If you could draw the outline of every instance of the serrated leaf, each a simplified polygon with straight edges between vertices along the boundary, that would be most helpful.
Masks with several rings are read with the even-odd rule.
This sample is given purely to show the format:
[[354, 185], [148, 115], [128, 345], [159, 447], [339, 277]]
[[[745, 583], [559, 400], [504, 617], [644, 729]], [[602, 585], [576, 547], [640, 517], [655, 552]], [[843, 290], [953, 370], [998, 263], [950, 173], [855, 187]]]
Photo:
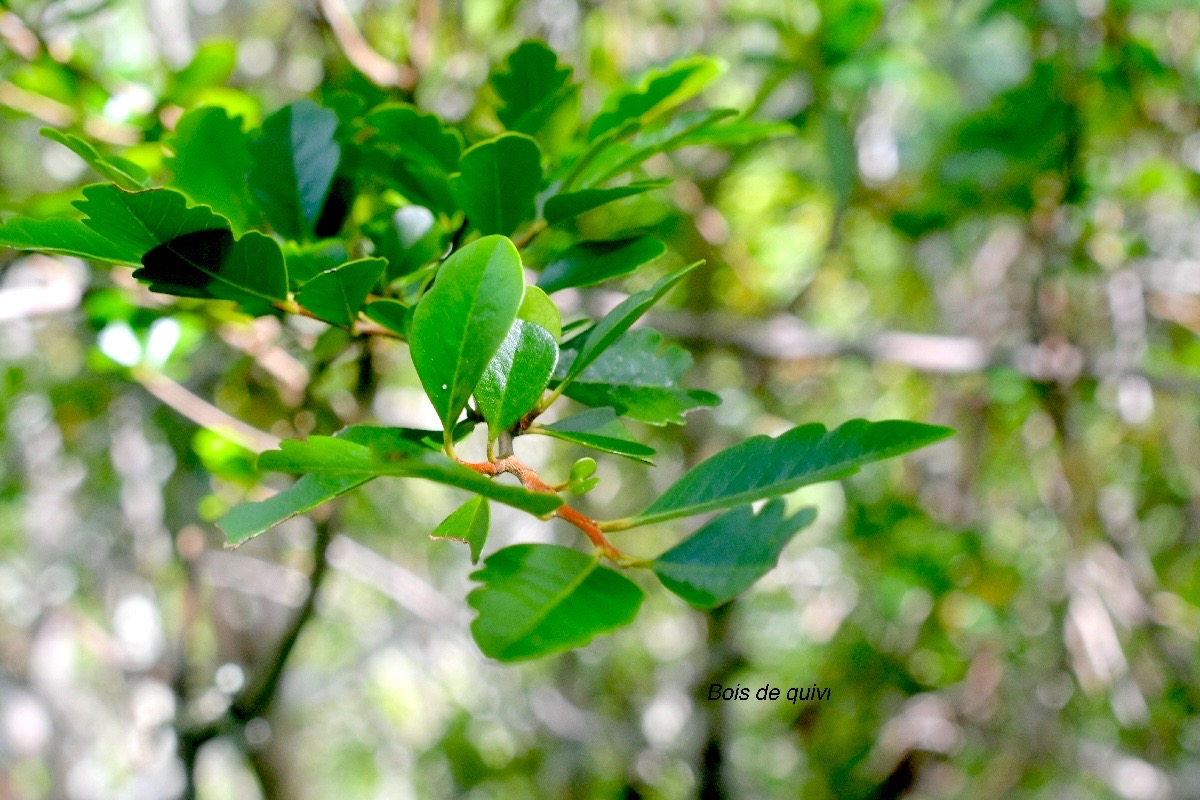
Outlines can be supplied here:
[[534, 134], [548, 113], [546, 106], [554, 102], [570, 80], [573, 69], [568, 66], [560, 66], [555, 52], [539, 41], [524, 41], [506, 58], [503, 68], [491, 75], [491, 82], [501, 103], [496, 116], [508, 130]]
[[15, 218], [0, 226], [0, 246], [9, 247], [19, 250], [33, 250], [61, 255], [66, 255], [103, 263], [120, 264], [136, 263], [140, 257], [135, 251], [112, 241], [88, 227], [82, 220], [61, 218], [49, 219]]
[[472, 564], [477, 564], [488, 534], [490, 521], [490, 509], [486, 498], [479, 496], [468, 501], [442, 521], [429, 535], [434, 538], [447, 538], [466, 543], [469, 547]]
[[410, 345], [413, 362], [423, 386], [446, 430], [453, 425], [512, 326], [524, 292], [524, 275], [519, 254], [512, 242], [501, 236], [488, 236], [471, 243], [454, 253], [441, 267], [433, 285], [416, 306], [410, 326]]
[[364, 123], [369, 132], [366, 144], [404, 162], [448, 175], [457, 170], [462, 150], [462, 141], [457, 131], [446, 126], [438, 116], [421, 111], [410, 105], [401, 103], [390, 103], [376, 107], [365, 116]]
[[80, 157], [100, 176], [127, 190], [141, 190], [149, 184], [149, 176], [144, 169], [126, 159], [115, 156], [102, 155], [92, 143], [77, 135], [46, 127], [38, 131], [42, 136], [66, 147]]
[[275, 304], [287, 300], [288, 279], [282, 252], [274, 239], [256, 231], [249, 232], [236, 241], [227, 228], [193, 232], [176, 237], [150, 250], [142, 259], [142, 268], [134, 272], [134, 277], [147, 282], [152, 291], [187, 297], [204, 297], [236, 301], [250, 314], [268, 314]]
[[282, 236], [296, 240], [312, 238], [333, 185], [341, 156], [341, 147], [335, 137], [338, 121], [336, 113], [305, 99], [279, 109], [264, 120], [261, 133], [250, 145], [252, 165], [248, 178], [250, 188], [271, 226]]
[[365, 258], [346, 263], [319, 274], [304, 284], [296, 294], [296, 301], [315, 316], [334, 325], [350, 327], [357, 317], [367, 297], [378, 282], [387, 264], [383, 258]]
[[483, 234], [511, 234], [521, 223], [534, 219], [536, 196], [542, 187], [541, 152], [535, 140], [523, 134], [507, 133], [475, 145], [463, 153], [460, 163], [460, 173], [452, 178], [451, 189], [454, 197], [474, 228]]
[[[290, 518], [306, 512], [369, 481], [376, 476], [353, 473], [340, 474], [305, 474], [290, 487], [262, 501], [242, 503], [234, 507], [217, 523], [227, 534], [227, 546], [236, 546]], [[334, 434], [333, 438], [367, 445], [383, 436], [398, 437], [426, 449], [436, 450], [441, 447], [441, 432], [406, 429], [390, 429], [371, 426], [351, 426]]]
[[777, 564], [781, 551], [798, 531], [810, 524], [816, 518], [816, 510], [810, 506], [785, 519], [783, 501], [776, 499], [766, 504], [758, 514], [754, 514], [751, 506], [742, 506], [715, 518], [682, 542], [653, 560], [650, 566], [665, 587], [691, 604], [703, 608], [712, 608], [729, 601], [748, 588]]
[[[683, 388], [678, 384], [692, 364], [691, 355], [680, 346], [673, 344], [664, 345], [661, 333], [646, 328], [622, 335], [592, 364], [580, 373], [564, 392], [569, 397], [592, 407], [610, 406], [620, 415], [653, 425], [684, 424], [684, 414], [697, 408], [719, 405], [720, 397], [707, 391]], [[575, 356], [571, 342], [565, 346], [557, 372], [565, 376]]]
[[493, 439], [516, 423], [540, 400], [552, 374], [558, 357], [557, 343], [551, 333], [538, 324], [517, 319], [480, 378], [474, 391], [477, 407], [489, 425], [489, 437]]
[[281, 443], [281, 449], [260, 454], [259, 469], [297, 473], [368, 477], [392, 476], [421, 478], [467, 490], [539, 516], [551, 513], [563, 503], [557, 495], [529, 491], [521, 487], [496, 482], [435, 452], [416, 446], [403, 438], [402, 429], [369, 429], [375, 438], [366, 444], [328, 437], [311, 436], [305, 441], [287, 440]]
[[846, 477], [855, 473], [865, 464], [910, 452], [946, 438], [955, 432], [949, 428], [905, 421], [870, 422], [860, 419], [849, 421], [831, 432], [818, 422], [797, 427], [775, 438], [762, 435], [750, 438], [707, 459], [687, 472], [644, 511], [614, 528], [633, 527], [745, 504], [761, 499], [781, 495], [810, 484]]
[[467, 603], [479, 613], [470, 629], [484, 655], [506, 662], [523, 660], [586, 645], [596, 636], [632, 622], [640, 607], [644, 594], [634, 583], [613, 570], [600, 566], [596, 559], [578, 551], [555, 545], [525, 544], [503, 548], [486, 559], [483, 568], [471, 576], [483, 585], [468, 596]]
[[660, 240], [646, 236], [607, 241], [589, 241], [577, 243], [553, 258], [539, 276], [537, 286], [549, 294], [568, 288], [592, 286], [633, 273], [639, 267], [662, 256], [666, 251], [666, 247]]
[[524, 295], [517, 314], [517, 318], [539, 325], [549, 331], [556, 340], [561, 336], [562, 329], [560, 312], [544, 291], [536, 286], [526, 286]]
[[588, 141], [594, 140], [607, 132], [632, 120], [643, 124], [695, 96], [720, 74], [723, 68], [721, 62], [704, 56], [695, 56], [676, 61], [662, 69], [650, 71], [640, 81], [637, 87], [620, 90], [606, 100], [603, 111], [595, 117], [588, 130]]
[[546, 425], [530, 428], [529, 433], [546, 435], [601, 451], [623, 456], [649, 464], [656, 451], [650, 447], [635, 441], [617, 419], [616, 414], [612, 408], [595, 408]]
[[366, 317], [379, 324], [401, 337], [407, 338], [408, 332], [408, 326], [411, 318], [412, 308], [401, 302], [391, 299], [374, 300], [363, 308], [363, 312]]
[[546, 222], [551, 225], [557, 224], [603, 206], [609, 203], [670, 185], [670, 179], [655, 179], [633, 182], [620, 186], [601, 188], [592, 188], [558, 194], [551, 197], [546, 201], [543, 212]]
[[173, 174], [172, 184], [198, 203], [206, 204], [230, 220], [235, 231], [246, 231], [260, 224], [262, 217], [250, 194], [246, 179], [252, 165], [250, 138], [242, 129], [242, 119], [230, 116], [222, 107], [204, 106], [187, 111], [179, 120], [168, 142], [175, 154], [166, 161]]
[[313, 242], [302, 242], [284, 241], [282, 245], [288, 272], [289, 286], [295, 291], [319, 274], [334, 268], [348, 260], [348, 253], [344, 242], [338, 239], [326, 239]]
[[583, 334], [574, 359], [564, 377], [564, 382], [570, 382], [594, 361], [624, 333], [647, 311], [684, 277], [703, 262], [697, 262], [662, 278], [649, 289], [630, 296]]

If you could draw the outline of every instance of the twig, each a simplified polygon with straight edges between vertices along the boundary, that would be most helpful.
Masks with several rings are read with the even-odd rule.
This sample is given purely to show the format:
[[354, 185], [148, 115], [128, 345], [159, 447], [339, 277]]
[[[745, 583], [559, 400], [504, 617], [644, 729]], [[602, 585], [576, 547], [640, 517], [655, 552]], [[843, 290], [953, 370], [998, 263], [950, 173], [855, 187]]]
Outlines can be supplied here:
[[155, 397], [182, 415], [205, 428], [218, 432], [248, 450], [257, 453], [279, 448], [280, 438], [256, 428], [228, 414], [161, 373], [143, 365], [131, 370], [132, 377]]
[[330, 29], [349, 62], [373, 82], [382, 87], [397, 87], [406, 91], [414, 87], [417, 77], [416, 71], [412, 67], [395, 63], [377, 52], [358, 29], [349, 11], [341, 0], [319, 0], [319, 8]]

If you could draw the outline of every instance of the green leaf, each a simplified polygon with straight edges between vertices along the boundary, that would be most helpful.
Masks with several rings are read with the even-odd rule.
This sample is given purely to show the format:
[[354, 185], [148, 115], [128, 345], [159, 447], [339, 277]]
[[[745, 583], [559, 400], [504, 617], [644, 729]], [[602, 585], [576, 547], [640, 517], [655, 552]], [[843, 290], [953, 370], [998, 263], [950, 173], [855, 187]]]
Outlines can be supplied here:
[[537, 285], [548, 294], [568, 288], [592, 286], [633, 273], [637, 268], [662, 256], [666, 251], [666, 246], [659, 240], [652, 237], [644, 236], [608, 241], [588, 241], [575, 244], [554, 258], [544, 269], [538, 279]]
[[191, 106], [205, 89], [224, 84], [232, 74], [236, 66], [237, 56], [237, 45], [232, 40], [210, 39], [199, 43], [191, 62], [180, 70], [169, 77], [162, 98], [182, 107]]
[[387, 263], [383, 258], [365, 258], [346, 263], [318, 275], [303, 285], [296, 295], [296, 301], [315, 316], [332, 324], [349, 328], [356, 319], [368, 295], [378, 282]]
[[407, 338], [412, 309], [403, 303], [392, 299], [380, 299], [367, 304], [362, 310], [366, 317], [402, 337]]
[[594, 361], [624, 333], [647, 311], [684, 277], [703, 262], [697, 262], [662, 278], [649, 289], [630, 296], [611, 311], [583, 335], [575, 357], [562, 381], [569, 383]]
[[695, 96], [723, 71], [722, 62], [703, 56], [694, 56], [679, 60], [662, 69], [649, 72], [643, 77], [636, 88], [621, 90], [608, 98], [603, 111], [595, 117], [588, 131], [588, 141], [593, 140], [633, 119], [643, 124]]
[[538, 324], [517, 319], [480, 378], [474, 392], [477, 405], [489, 427], [489, 437], [493, 439], [519, 421], [541, 398], [557, 363], [558, 347], [552, 334]]
[[453, 512], [434, 529], [430, 535], [434, 538], [447, 538], [466, 543], [469, 547], [472, 564], [477, 564], [488, 534], [490, 521], [490, 510], [486, 498], [478, 496], [463, 504], [460, 508]]
[[428, 452], [423, 441], [417, 445], [410, 441], [403, 429], [368, 429], [373, 438], [369, 443], [359, 443], [331, 437], [311, 436], [306, 441], [284, 440], [279, 451], [269, 451], [259, 456], [259, 469], [297, 473], [368, 477], [392, 476], [421, 478], [467, 490], [539, 516], [551, 513], [563, 503], [557, 495], [529, 491], [521, 487], [498, 483], [435, 452]]
[[0, 226], [0, 245], [20, 250], [33, 250], [61, 255], [71, 256], [102, 263], [125, 264], [137, 263], [140, 257], [135, 251], [114, 242], [88, 227], [82, 220], [61, 218], [41, 219], [15, 218]]
[[253, 230], [236, 240], [228, 229], [196, 231], [176, 237], [149, 251], [142, 259], [143, 267], [133, 273], [135, 278], [148, 282], [152, 291], [187, 297], [204, 297], [236, 301], [250, 314], [269, 314], [275, 304], [287, 300], [288, 279], [282, 253], [275, 239]]
[[677, 145], [683, 147], [698, 146], [727, 147], [739, 147], [775, 139], [794, 137], [798, 135], [798, 127], [788, 122], [766, 122], [739, 118], [722, 125], [710, 126], [687, 134]]
[[296, 240], [311, 238], [334, 183], [341, 155], [341, 148], [335, 137], [338, 121], [336, 113], [303, 99], [280, 109], [264, 120], [260, 136], [250, 146], [252, 166], [248, 176], [249, 185], [269, 223], [282, 236]]
[[[290, 487], [262, 501], [238, 504], [217, 523], [226, 533], [228, 546], [236, 546], [292, 517], [308, 511], [371, 480], [375, 476], [367, 474], [347, 473], [343, 474], [305, 474]], [[442, 445], [440, 432], [405, 429], [393, 429], [368, 426], [352, 426], [335, 433], [333, 438], [366, 445], [382, 437], [398, 437], [402, 440], [428, 449], [437, 450]]]
[[551, 225], [559, 223], [618, 200], [670, 185], [671, 180], [666, 178], [633, 182], [620, 186], [601, 188], [592, 188], [558, 194], [548, 199], [545, 204], [544, 215], [546, 222]]
[[506, 662], [523, 660], [586, 645], [596, 636], [632, 622], [640, 607], [644, 594], [634, 583], [613, 570], [600, 566], [597, 559], [571, 549], [555, 545], [525, 544], [503, 548], [486, 559], [483, 568], [471, 576], [483, 585], [468, 596], [467, 603], [479, 613], [471, 627], [474, 638], [485, 655]]
[[524, 292], [524, 275], [519, 254], [512, 242], [502, 236], [488, 236], [471, 243], [454, 253], [441, 267], [432, 288], [422, 298], [414, 311], [410, 328], [411, 355], [418, 375], [446, 430], [452, 427], [490, 362], [511, 329]]
[[457, 170], [462, 152], [462, 141], [457, 131], [445, 125], [438, 116], [421, 111], [408, 104], [390, 103], [376, 107], [365, 116], [364, 123], [368, 130], [367, 146], [379, 150], [408, 164], [448, 175]]
[[475, 229], [484, 234], [511, 234], [521, 223], [534, 219], [536, 196], [542, 187], [541, 152], [535, 140], [523, 134], [507, 133], [473, 146], [461, 155], [460, 173], [451, 180], [451, 189], [454, 197]]
[[84, 224], [109, 240], [132, 258], [127, 258], [126, 263], [139, 263], [145, 254], [162, 244], [189, 233], [229, 228], [229, 223], [206, 206], [189, 206], [184, 194], [168, 189], [154, 189], [135, 192], [127, 192], [110, 185], [94, 185], [83, 188], [84, 199], [73, 204], [87, 215]]
[[560, 97], [560, 92], [567, 86], [572, 74], [572, 67], [560, 66], [555, 52], [539, 41], [524, 41], [505, 60], [503, 69], [492, 74], [491, 82], [501, 103], [496, 116], [508, 130], [534, 134], [541, 126]]
[[652, 448], [633, 440], [622, 424], [617, 419], [616, 414], [612, 408], [596, 408], [549, 424], [530, 428], [529, 433], [545, 435], [601, 451], [623, 456], [649, 464], [656, 451]]
[[583, 183], [592, 184], [603, 183], [641, 164], [656, 154], [668, 152], [685, 145], [691, 137], [711, 128], [722, 120], [735, 116], [737, 112], [731, 109], [706, 109], [682, 113], [665, 126], [640, 133], [628, 144], [622, 143], [607, 149], [602, 159], [588, 171]]
[[651, 567], [665, 587], [691, 604], [703, 608], [712, 608], [729, 601], [749, 587], [776, 565], [782, 550], [798, 531], [810, 524], [817, 517], [815, 508], [805, 508], [788, 518], [784, 518], [784, 502], [778, 499], [769, 501], [756, 516], [749, 505], [737, 508], [713, 519], [688, 538], [651, 562]]
[[[564, 392], [569, 397], [592, 407], [610, 406], [619, 414], [651, 425], [684, 424], [684, 414], [697, 408], [716, 406], [721, 402], [718, 396], [707, 391], [682, 388], [678, 384], [692, 364], [692, 357], [686, 350], [675, 344], [664, 345], [661, 334], [649, 328], [623, 334], [592, 364], [580, 373]], [[576, 354], [573, 349], [564, 349], [558, 370], [559, 374], [565, 374]]]
[[643, 512], [613, 528], [633, 527], [745, 504], [764, 498], [785, 494], [806, 485], [846, 477], [855, 473], [865, 464], [907, 453], [951, 436], [955, 432], [949, 428], [905, 421], [871, 422], [859, 419], [850, 421], [832, 431], [817, 423], [796, 427], [776, 438], [761, 435], [750, 438], [707, 459], [690, 470]]
[[518, 319], [534, 323], [546, 329], [557, 340], [561, 335], [562, 329], [560, 312], [544, 291], [536, 286], [526, 286], [524, 295], [517, 314]]
[[38, 130], [41, 135], [68, 148], [85, 161], [99, 175], [126, 190], [141, 190], [149, 184], [149, 175], [139, 166], [123, 158], [103, 155], [87, 140], [79, 136], [48, 127]]
[[348, 253], [344, 242], [338, 239], [324, 239], [313, 242], [302, 242], [284, 241], [282, 245], [288, 272], [289, 285], [294, 291], [318, 275], [348, 261]]
[[387, 282], [412, 273], [440, 256], [446, 249], [446, 231], [439, 219], [430, 209], [417, 205], [408, 205], [395, 210], [391, 217], [373, 239], [376, 243], [376, 254], [388, 260]]
[[190, 110], [180, 118], [168, 143], [175, 153], [166, 163], [174, 175], [172, 184], [196, 202], [208, 205], [228, 219], [236, 232], [246, 231], [261, 224], [261, 215], [252, 198], [247, 183], [247, 176], [252, 165], [249, 136], [243, 131], [241, 118], [229, 116], [223, 108], [208, 106]]

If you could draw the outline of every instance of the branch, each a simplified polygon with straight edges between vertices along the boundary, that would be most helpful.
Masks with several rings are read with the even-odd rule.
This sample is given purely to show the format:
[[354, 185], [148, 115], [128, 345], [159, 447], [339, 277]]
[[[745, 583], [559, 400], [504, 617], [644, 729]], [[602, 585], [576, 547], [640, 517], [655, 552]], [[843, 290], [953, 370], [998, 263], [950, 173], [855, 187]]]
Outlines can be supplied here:
[[342, 0], [319, 0], [319, 8], [333, 35], [349, 62], [374, 83], [382, 87], [395, 87], [406, 90], [412, 89], [417, 79], [416, 71], [410, 66], [397, 64], [377, 52], [367, 41], [355, 24], [349, 11]]
[[131, 370], [131, 376], [152, 395], [182, 415], [203, 427], [220, 433], [246, 449], [258, 453], [278, 448], [281, 440], [272, 434], [260, 430], [228, 414], [161, 373], [147, 367], [139, 366]]

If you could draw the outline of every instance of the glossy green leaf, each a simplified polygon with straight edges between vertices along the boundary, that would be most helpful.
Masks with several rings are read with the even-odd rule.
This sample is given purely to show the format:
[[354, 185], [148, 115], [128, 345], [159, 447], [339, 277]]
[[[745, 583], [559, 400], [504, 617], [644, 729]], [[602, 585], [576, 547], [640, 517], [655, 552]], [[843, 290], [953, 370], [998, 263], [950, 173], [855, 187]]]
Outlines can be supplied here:
[[632, 622], [640, 607], [644, 594], [635, 584], [615, 571], [600, 565], [597, 559], [575, 550], [555, 545], [523, 544], [501, 549], [485, 560], [483, 568], [471, 576], [483, 585], [468, 596], [468, 604], [479, 613], [471, 627], [474, 638], [485, 655], [506, 662], [523, 660], [586, 645], [596, 636]]
[[490, 509], [486, 498], [478, 496], [469, 500], [440, 523], [430, 534], [432, 538], [447, 538], [466, 543], [469, 547], [472, 564], [477, 564], [489, 531], [490, 517]]
[[98, 262], [116, 264], [126, 264], [137, 263], [141, 256], [137, 251], [112, 241], [88, 227], [82, 220], [62, 218], [42, 219], [16, 218], [0, 225], [0, 247], [9, 247], [20, 250], [32, 250], [75, 257]]
[[674, 286], [703, 262], [698, 262], [663, 277], [649, 289], [630, 296], [605, 316], [584, 334], [575, 356], [564, 377], [564, 382], [570, 382], [593, 362]]
[[507, 130], [534, 135], [562, 100], [562, 92], [571, 88], [568, 84], [572, 74], [572, 67], [559, 65], [556, 53], [543, 43], [536, 41], [524, 41], [508, 56], [502, 68], [491, 76], [491, 83], [502, 104], [496, 115]]
[[539, 276], [537, 285], [549, 295], [566, 288], [591, 286], [633, 273], [639, 267], [662, 256], [666, 251], [666, 246], [659, 240], [652, 237], [644, 236], [608, 241], [587, 241], [576, 244], [554, 257]]
[[523, 134], [507, 133], [473, 146], [462, 154], [459, 174], [452, 179], [451, 186], [453, 195], [474, 228], [483, 234], [510, 234], [521, 224], [535, 218], [535, 198], [542, 187], [541, 152], [535, 140]]
[[588, 139], [593, 140], [631, 120], [645, 123], [695, 96], [722, 72], [722, 63], [706, 56], [694, 56], [679, 60], [662, 69], [651, 71], [642, 78], [637, 87], [618, 91], [606, 101], [604, 110], [594, 118], [588, 132]]
[[248, 178], [250, 188], [271, 226], [282, 236], [296, 240], [312, 238], [334, 183], [341, 155], [341, 148], [335, 137], [338, 121], [336, 113], [303, 99], [280, 109], [264, 119], [261, 135], [250, 144], [252, 165]]
[[411, 318], [412, 308], [401, 302], [391, 299], [382, 299], [370, 302], [362, 309], [365, 316], [375, 322], [402, 337], [407, 338], [409, 325]]
[[406, 163], [448, 175], [457, 170], [462, 150], [462, 140], [457, 131], [445, 125], [438, 116], [421, 111], [408, 104], [390, 103], [375, 108], [365, 116], [364, 123], [369, 132], [366, 143], [369, 147], [378, 149]]
[[634, 196], [670, 185], [670, 179], [655, 179], [633, 182], [620, 186], [584, 189], [555, 195], [546, 201], [543, 212], [546, 222], [552, 225], [568, 220], [612, 202]]
[[68, 148], [85, 161], [97, 174], [124, 189], [134, 191], [145, 188], [149, 183], [149, 175], [139, 166], [123, 158], [103, 155], [87, 140], [79, 136], [48, 127], [39, 130], [41, 135]]
[[783, 500], [769, 501], [757, 515], [748, 504], [714, 518], [688, 538], [651, 562], [651, 567], [665, 587], [691, 604], [703, 608], [712, 608], [729, 601], [748, 588], [777, 564], [781, 551], [798, 531], [812, 523], [816, 516], [816, 509], [808, 507], [785, 519]]
[[649, 464], [656, 451], [650, 447], [635, 441], [618, 420], [612, 408], [596, 408], [566, 418], [547, 425], [532, 427], [529, 433], [546, 435], [601, 451], [623, 456]]
[[[375, 475], [355, 473], [339, 474], [305, 474], [288, 488], [262, 501], [242, 503], [230, 510], [217, 524], [226, 532], [228, 546], [236, 546], [289, 518], [306, 512], [371, 480]], [[438, 450], [442, 445], [440, 432], [382, 428], [370, 426], [352, 426], [334, 434], [334, 438], [367, 445], [383, 436], [395, 437], [427, 449]]]
[[421, 478], [467, 490], [539, 516], [551, 513], [563, 503], [557, 495], [529, 491], [521, 487], [499, 483], [453, 461], [439, 453], [426, 451], [423, 441], [418, 446], [407, 439], [402, 429], [381, 429], [370, 429], [371, 441], [363, 443], [322, 436], [310, 436], [306, 441], [284, 440], [280, 450], [263, 453], [259, 458], [259, 469], [297, 473], [368, 477], [392, 476]]
[[558, 347], [553, 335], [538, 324], [517, 319], [480, 378], [474, 392], [477, 406], [489, 426], [489, 437], [493, 439], [519, 421], [541, 398], [557, 363]]
[[855, 473], [865, 464], [910, 452], [946, 438], [955, 432], [949, 428], [904, 421], [870, 422], [862, 419], [849, 421], [831, 432], [818, 423], [799, 426], [775, 438], [762, 435], [750, 438], [707, 459], [691, 469], [644, 511], [614, 528], [642, 525], [741, 505], [765, 498], [781, 495], [810, 484], [846, 477]]
[[229, 230], [229, 223], [206, 206], [189, 206], [186, 197], [177, 191], [166, 189], [154, 189], [135, 192], [127, 192], [110, 185], [93, 185], [83, 189], [84, 200], [72, 203], [88, 216], [83, 223], [112, 242], [124, 252], [133, 256], [126, 263], [138, 263], [144, 255], [159, 245], [186, 234], [217, 229]]
[[188, 111], [178, 121], [175, 131], [166, 141], [175, 153], [166, 162], [173, 174], [172, 185], [185, 193], [195, 202], [208, 205], [231, 221], [234, 231], [241, 232], [259, 225], [262, 217], [250, 194], [247, 179], [252, 163], [250, 152], [250, 138], [242, 129], [242, 120], [217, 107], [205, 106]]
[[[610, 406], [620, 415], [653, 425], [684, 424], [684, 414], [698, 408], [716, 406], [720, 401], [719, 396], [703, 390], [682, 388], [679, 383], [692, 364], [692, 356], [677, 344], [664, 344], [661, 334], [651, 329], [645, 328], [621, 336], [594, 362], [579, 374], [563, 394], [593, 408]], [[557, 372], [564, 376], [575, 356], [575, 349], [564, 349]]]
[[539, 325], [549, 331], [556, 340], [561, 336], [562, 329], [560, 312], [557, 307], [544, 291], [536, 286], [526, 286], [524, 295], [517, 314], [518, 318]]
[[510, 240], [500, 236], [489, 236], [477, 240], [455, 252], [441, 267], [433, 286], [416, 306], [410, 327], [410, 345], [413, 362], [423, 386], [446, 430], [454, 424], [487, 367], [511, 329], [524, 292], [524, 275], [519, 254]]
[[354, 322], [366, 299], [381, 277], [387, 262], [379, 258], [366, 258], [349, 262], [319, 274], [303, 285], [296, 295], [296, 301], [315, 316], [330, 323], [348, 328]]
[[347, 249], [344, 242], [338, 239], [325, 239], [312, 242], [303, 242], [283, 241], [282, 246], [288, 271], [289, 286], [294, 290], [298, 289], [313, 278], [344, 263], [349, 260]]
[[149, 251], [142, 259], [142, 268], [134, 272], [134, 277], [147, 282], [152, 291], [187, 297], [204, 297], [229, 300], [239, 303], [250, 314], [268, 314], [274, 305], [287, 300], [288, 280], [282, 253], [275, 239], [253, 230], [236, 240], [228, 229], [196, 231], [176, 237]]

